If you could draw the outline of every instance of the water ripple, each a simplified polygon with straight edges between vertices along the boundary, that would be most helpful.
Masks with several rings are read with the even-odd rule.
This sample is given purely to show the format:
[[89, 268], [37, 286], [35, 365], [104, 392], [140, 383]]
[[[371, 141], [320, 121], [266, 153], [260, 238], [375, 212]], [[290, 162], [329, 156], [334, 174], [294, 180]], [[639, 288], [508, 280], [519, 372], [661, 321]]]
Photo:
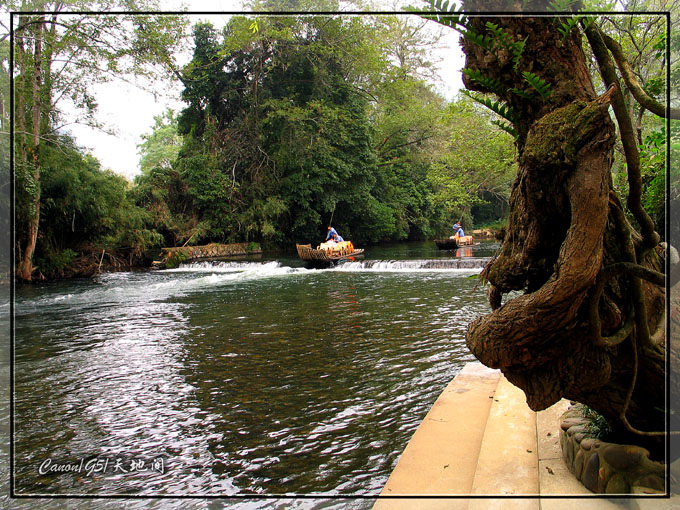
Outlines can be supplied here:
[[[194, 265], [171, 271], [106, 275], [94, 280], [23, 290], [18, 294], [16, 332], [16, 480], [18, 493], [83, 494], [197, 494], [210, 495], [257, 494], [377, 495], [411, 435], [443, 388], [471, 357], [463, 337], [469, 320], [486, 311], [485, 296], [466, 271], [309, 270], [276, 263], [242, 263], [230, 265]], [[98, 458], [164, 459], [165, 471], [107, 472], [92, 477], [82, 473], [38, 474], [37, 467], [46, 459], [72, 460]], [[313, 508], [301, 500], [290, 508]]]

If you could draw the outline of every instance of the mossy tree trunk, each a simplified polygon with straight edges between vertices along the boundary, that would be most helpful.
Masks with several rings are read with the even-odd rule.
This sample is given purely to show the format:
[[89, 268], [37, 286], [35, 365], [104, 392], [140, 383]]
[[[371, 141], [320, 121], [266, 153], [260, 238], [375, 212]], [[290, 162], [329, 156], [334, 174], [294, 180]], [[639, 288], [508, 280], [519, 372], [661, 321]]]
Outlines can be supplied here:
[[[607, 111], [615, 89], [598, 97], [593, 86], [577, 29], [564, 39], [558, 30], [561, 22], [549, 17], [469, 17], [470, 27], [477, 34], [492, 36], [486, 22], [497, 24], [514, 42], [525, 41], [521, 57], [513, 62], [512, 53], [502, 48], [492, 53], [465, 37], [466, 68], [485, 78], [472, 80], [470, 72], [463, 78], [467, 89], [494, 93], [514, 111], [519, 167], [511, 194], [509, 220], [498, 256], [482, 272], [490, 284], [491, 313], [470, 323], [467, 335], [468, 346], [478, 359], [490, 367], [499, 368], [511, 382], [523, 389], [532, 410], [543, 410], [564, 397], [582, 402], [605, 416], [619, 438], [640, 443], [640, 436], [631, 437], [624, 421], [642, 431], [665, 431], [665, 380], [664, 287], [630, 275], [631, 268], [648, 267], [658, 272], [663, 267], [656, 248], [647, 249], [625, 216], [621, 202], [612, 189], [610, 175], [616, 131]], [[533, 73], [549, 84], [551, 92], [541, 95], [526, 81], [523, 71]], [[657, 447], [661, 436], [643, 436], [647, 446]], [[501, 296], [512, 291], [524, 291], [521, 295], [502, 303]], [[502, 6], [488, 7], [497, 11], [508, 10]], [[632, 398], [626, 396], [634, 383]], [[628, 401], [624, 420], [620, 417]]]

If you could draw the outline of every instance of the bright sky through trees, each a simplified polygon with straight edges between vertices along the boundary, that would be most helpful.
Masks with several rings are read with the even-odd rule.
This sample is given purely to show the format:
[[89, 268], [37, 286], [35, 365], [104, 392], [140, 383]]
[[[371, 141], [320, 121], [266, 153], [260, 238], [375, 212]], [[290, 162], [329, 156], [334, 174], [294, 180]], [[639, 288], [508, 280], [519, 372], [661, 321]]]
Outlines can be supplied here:
[[[79, 145], [83, 146], [99, 159], [103, 168], [108, 168], [131, 179], [139, 173], [139, 156], [137, 146], [141, 141], [141, 135], [150, 131], [154, 122], [154, 116], [161, 114], [168, 107], [179, 110], [186, 106], [179, 99], [181, 84], [174, 82], [156, 86], [157, 93], [155, 96], [131, 84], [119, 81], [98, 85], [95, 95], [99, 103], [98, 119], [117, 132], [116, 136], [109, 135], [86, 126], [73, 124], [65, 128], [74, 135]], [[441, 48], [437, 49], [435, 57], [440, 60], [438, 65], [440, 78], [439, 82], [434, 84], [436, 90], [449, 100], [453, 99], [457, 92], [462, 87], [461, 70], [464, 64], [464, 58], [458, 42], [458, 33], [451, 30], [445, 32]], [[187, 2], [169, 2], [163, 5], [169, 10], [179, 9], [181, 5], [187, 5], [189, 12], [232, 12], [244, 10], [239, 0], [191, 0]], [[205, 19], [217, 27], [223, 26], [230, 16], [222, 14], [196, 14], [189, 17], [191, 25]], [[183, 65], [191, 59], [191, 49], [179, 62]], [[391, 5], [378, 8], [386, 12], [393, 11]]]

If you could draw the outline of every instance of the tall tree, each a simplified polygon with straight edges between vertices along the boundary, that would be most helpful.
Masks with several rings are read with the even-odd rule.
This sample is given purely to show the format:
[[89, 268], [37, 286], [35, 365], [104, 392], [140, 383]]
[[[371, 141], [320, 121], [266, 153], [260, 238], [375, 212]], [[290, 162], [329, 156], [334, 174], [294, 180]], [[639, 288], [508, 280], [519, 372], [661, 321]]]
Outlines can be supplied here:
[[182, 180], [176, 168], [178, 155], [182, 145], [182, 138], [178, 132], [177, 118], [172, 110], [167, 110], [164, 114], [155, 117], [155, 123], [151, 132], [142, 135], [142, 143], [138, 145], [141, 174], [135, 177], [134, 184], [131, 193], [137, 205], [147, 210], [150, 214], [152, 227], [164, 237], [166, 245], [176, 246], [180, 241], [184, 242], [196, 226], [185, 214], [190, 201], [186, 184]]
[[[159, 76], [159, 70], [174, 71], [170, 49], [181, 42], [185, 20], [178, 16], [130, 15], [70, 15], [67, 9], [105, 11], [121, 7], [120, 2], [107, 1], [71, 2], [38, 0], [9, 6], [13, 10], [26, 12], [14, 17], [16, 96], [15, 110], [16, 128], [16, 156], [17, 198], [21, 203], [18, 229], [19, 277], [26, 281], [31, 280], [40, 219], [41, 173], [42, 169], [41, 156], [46, 139], [59, 128], [59, 123], [64, 117], [64, 104], [68, 103], [81, 113], [77, 121], [97, 126], [94, 114], [97, 104], [89, 89], [89, 84], [134, 75]], [[130, 0], [123, 6], [129, 10], [146, 10], [158, 8], [158, 4], [153, 2], [138, 3]], [[52, 143], [59, 138], [51, 137]]]
[[381, 42], [384, 46], [388, 57], [399, 78], [434, 80], [437, 76], [435, 54], [432, 50], [440, 45], [443, 34], [436, 26], [426, 21], [410, 15], [393, 15], [389, 16], [380, 16], [377, 21], [382, 26], [381, 32]]
[[[183, 179], [188, 184], [196, 217], [207, 221], [206, 238], [285, 240], [311, 241], [320, 238], [323, 223], [333, 216], [348, 235], [355, 234], [363, 239], [384, 234], [392, 218], [374, 194], [375, 178], [370, 170], [375, 164], [368, 108], [371, 67], [377, 59], [365, 58], [376, 50], [366, 41], [371, 32], [361, 19], [323, 16], [289, 17], [233, 18], [220, 38], [213, 27], [196, 26], [194, 60], [185, 68], [186, 86], [182, 97], [190, 104], [179, 116], [180, 133], [188, 135], [177, 164]], [[363, 231], [351, 231], [361, 223], [367, 226]]]
[[[496, 220], [502, 218], [507, 208], [512, 181], [516, 172], [515, 155], [512, 137], [494, 124], [494, 114], [475, 103], [462, 93], [456, 102], [450, 103], [445, 122], [450, 126], [450, 137], [447, 144], [446, 151], [432, 167], [429, 174], [434, 190], [433, 199], [436, 209], [445, 211], [448, 219], [464, 220], [468, 226], [471, 221], [472, 210], [492, 202], [500, 212], [486, 219]], [[451, 221], [447, 221], [445, 227], [448, 233], [451, 229]]]
[[140, 169], [142, 174], [150, 172], [154, 168], [170, 169], [175, 162], [181, 145], [181, 138], [177, 132], [177, 123], [175, 113], [172, 109], [167, 109], [163, 114], [154, 117], [154, 125], [151, 133], [142, 134], [142, 143], [138, 145], [140, 157]]
[[11, 231], [10, 204], [11, 177], [10, 172], [10, 138], [9, 134], [10, 106], [9, 96], [10, 82], [10, 69], [9, 62], [10, 48], [9, 39], [0, 40], [0, 230], [6, 233], [6, 237], [3, 241], [0, 250], [0, 278], [11, 276], [10, 257], [10, 246], [9, 235]]
[[382, 239], [401, 240], [408, 238], [421, 239], [432, 236], [439, 227], [451, 222], [444, 221], [445, 211], [432, 202], [433, 186], [429, 175], [433, 166], [440, 168], [441, 155], [445, 153], [450, 123], [444, 120], [447, 112], [446, 101], [424, 80], [437, 74], [431, 50], [436, 47], [441, 36], [432, 24], [410, 15], [397, 16], [389, 15], [376, 17], [376, 45], [380, 46], [383, 60], [376, 70], [371, 90], [375, 97], [371, 115], [374, 127], [374, 150], [379, 163], [376, 170], [377, 186], [380, 192], [375, 195], [393, 219], [391, 228], [383, 233]]

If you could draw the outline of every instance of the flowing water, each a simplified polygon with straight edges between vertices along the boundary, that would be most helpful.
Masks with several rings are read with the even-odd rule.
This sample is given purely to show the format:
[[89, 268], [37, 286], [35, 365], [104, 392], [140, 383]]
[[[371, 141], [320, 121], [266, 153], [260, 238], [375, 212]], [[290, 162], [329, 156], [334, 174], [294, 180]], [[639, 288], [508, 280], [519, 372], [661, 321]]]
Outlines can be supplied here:
[[468, 321], [488, 311], [484, 289], [475, 277], [498, 246], [490, 242], [456, 252], [438, 251], [433, 243], [413, 243], [367, 248], [365, 259], [329, 269], [307, 269], [295, 258], [192, 263], [170, 270], [102, 274], [96, 278], [17, 287], [15, 296], [14, 421], [15, 491], [19, 494], [70, 495], [254, 495], [377, 496], [409, 439], [441, 391], [472, 357], [463, 340]]

